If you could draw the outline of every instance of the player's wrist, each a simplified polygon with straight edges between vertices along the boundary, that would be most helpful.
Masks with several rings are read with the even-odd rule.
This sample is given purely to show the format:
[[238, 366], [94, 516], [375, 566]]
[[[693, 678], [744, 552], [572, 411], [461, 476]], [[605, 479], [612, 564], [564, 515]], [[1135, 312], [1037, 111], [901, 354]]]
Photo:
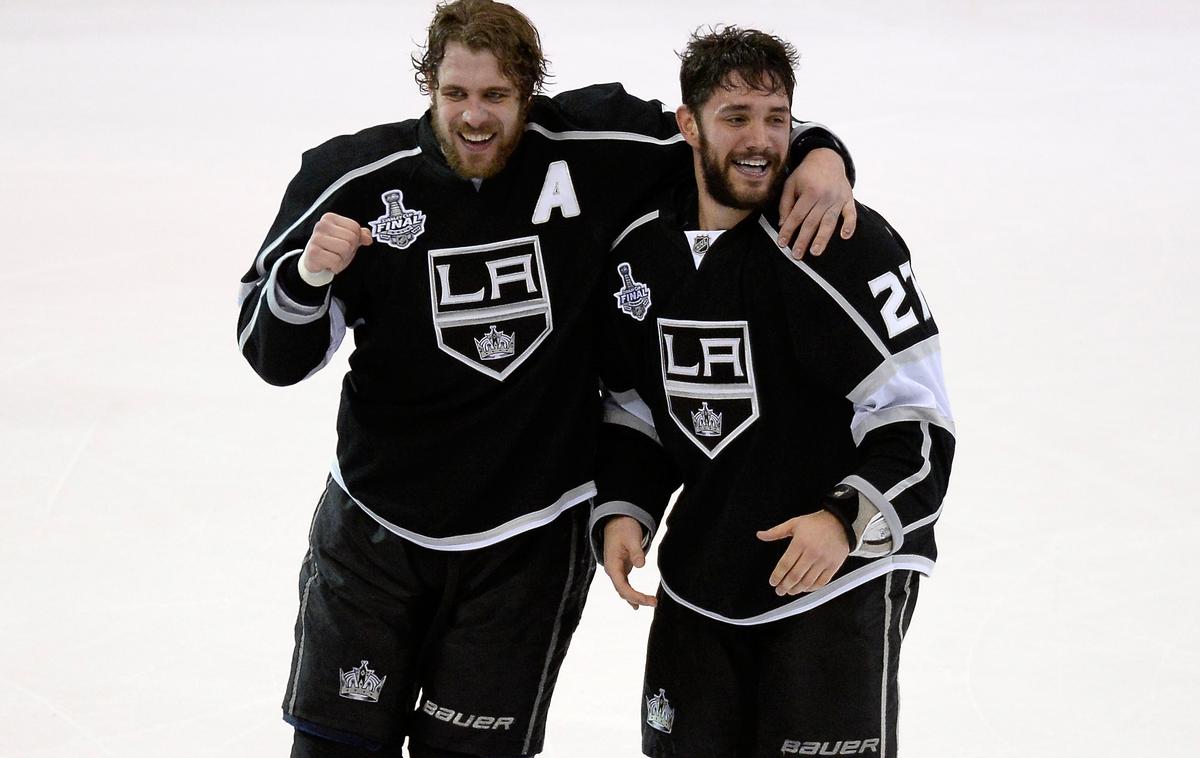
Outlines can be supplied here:
[[316, 275], [308, 271], [302, 262], [303, 254], [285, 261], [282, 266], [277, 280], [289, 297], [299, 303], [305, 305], [322, 305], [325, 301], [328, 288], [333, 276], [331, 272], [317, 272], [326, 275], [324, 284], [313, 284]]
[[847, 550], [852, 552], [857, 548], [858, 537], [854, 529], [854, 524], [858, 514], [858, 491], [845, 484], [836, 487], [821, 498], [821, 505], [824, 510], [834, 516], [841, 525], [847, 542]]

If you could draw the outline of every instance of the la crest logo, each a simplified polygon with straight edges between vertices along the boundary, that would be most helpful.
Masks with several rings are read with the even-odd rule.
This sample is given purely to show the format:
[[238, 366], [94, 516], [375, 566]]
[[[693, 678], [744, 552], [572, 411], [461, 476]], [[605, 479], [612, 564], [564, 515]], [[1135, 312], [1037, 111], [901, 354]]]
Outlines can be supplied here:
[[426, 215], [421, 211], [414, 209], [406, 209], [403, 204], [403, 195], [400, 190], [394, 189], [382, 194], [381, 198], [385, 206], [385, 213], [374, 221], [370, 222], [373, 238], [401, 250], [408, 248], [425, 230]]
[[553, 330], [553, 319], [540, 241], [534, 236], [475, 246], [429, 250], [428, 255], [433, 322], [439, 349], [476, 371], [502, 382], [539, 347]]
[[710, 458], [714, 458], [759, 418], [759, 407], [747, 321], [694, 321], [659, 318], [657, 322], [663, 384], [671, 418], [688, 439]]

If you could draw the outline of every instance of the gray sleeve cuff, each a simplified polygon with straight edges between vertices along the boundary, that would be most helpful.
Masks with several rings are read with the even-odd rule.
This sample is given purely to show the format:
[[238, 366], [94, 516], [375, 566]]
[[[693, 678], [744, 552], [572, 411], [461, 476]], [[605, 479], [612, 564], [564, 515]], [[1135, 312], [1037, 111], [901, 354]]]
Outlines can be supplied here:
[[[841, 483], [852, 487], [858, 491], [862, 497], [882, 515], [891, 534], [891, 545], [885, 554], [895, 553], [902, 546], [904, 539], [903, 525], [890, 501], [873, 485], [861, 477], [852, 475], [843, 479]], [[862, 544], [862, 534], [857, 531], [858, 524], [856, 519], [856, 533], [860, 538], [860, 547]], [[863, 522], [864, 529], [867, 522]]]
[[657, 522], [648, 512], [631, 503], [623, 501], [610, 501], [593, 507], [589, 523], [589, 533], [592, 550], [598, 564], [603, 564], [603, 543], [602, 524], [604, 520], [611, 516], [623, 515], [631, 517], [638, 521], [642, 526], [644, 531], [642, 545], [643, 549], [647, 549], [653, 540], [654, 535], [657, 530]]

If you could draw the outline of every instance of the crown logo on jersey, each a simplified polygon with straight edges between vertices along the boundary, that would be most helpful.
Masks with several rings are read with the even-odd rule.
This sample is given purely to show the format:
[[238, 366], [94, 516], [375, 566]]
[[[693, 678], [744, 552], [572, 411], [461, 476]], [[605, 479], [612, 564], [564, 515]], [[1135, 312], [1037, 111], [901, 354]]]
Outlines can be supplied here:
[[708, 251], [710, 246], [710, 237], [706, 234], [696, 236], [693, 246], [693, 254], [702, 255]]
[[712, 437], [719, 437], [722, 433], [722, 414], [715, 412], [709, 408], [707, 402], [703, 402], [700, 409], [691, 414], [694, 432], [697, 436]]
[[498, 331], [494, 323], [488, 332], [480, 339], [473, 339], [481, 360], [498, 360], [513, 357], [516, 347], [515, 333], [511, 335]]
[[669, 734], [672, 730], [675, 717], [675, 710], [670, 706], [664, 689], [660, 688], [657, 695], [646, 698], [647, 710], [647, 724], [657, 730]]
[[356, 701], [367, 702], [378, 702], [381, 691], [386, 681], [386, 676], [379, 678], [369, 666], [367, 660], [362, 660], [359, 666], [345, 672], [339, 668], [339, 675], [340, 681], [339, 696]]
[[647, 285], [635, 281], [632, 276], [630, 264], [625, 261], [618, 265], [617, 269], [622, 281], [622, 286], [617, 292], [613, 294], [621, 311], [639, 321], [644, 320], [651, 304], [651, 291]]
[[386, 209], [385, 214], [370, 223], [373, 237], [384, 243], [401, 250], [408, 248], [425, 230], [426, 215], [421, 211], [414, 209], [406, 209], [403, 204], [403, 194], [398, 190], [390, 190], [383, 193], [381, 197]]

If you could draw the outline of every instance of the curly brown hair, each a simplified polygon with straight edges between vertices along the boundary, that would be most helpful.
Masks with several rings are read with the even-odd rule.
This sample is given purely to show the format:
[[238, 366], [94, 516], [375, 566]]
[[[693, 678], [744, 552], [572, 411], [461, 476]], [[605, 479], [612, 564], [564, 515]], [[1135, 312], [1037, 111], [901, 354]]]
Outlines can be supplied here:
[[427, 41], [419, 56], [412, 56], [412, 62], [416, 70], [415, 79], [422, 94], [429, 94], [438, 88], [437, 74], [448, 43], [459, 42], [474, 51], [488, 50], [497, 58], [501, 72], [512, 81], [525, 98], [541, 91], [548, 74], [548, 63], [543, 53], [539, 33], [527, 17], [512, 6], [491, 0], [455, 0], [438, 4], [428, 31]]
[[781, 38], [753, 29], [743, 29], [736, 26], [700, 28], [693, 33], [685, 50], [679, 54], [681, 61], [680, 79], [682, 101], [692, 112], [697, 112], [718, 87], [724, 87], [727, 77], [736, 74], [753, 89], [767, 93], [783, 91], [791, 102], [795, 83], [795, 70], [799, 62], [799, 55], [791, 44]]

